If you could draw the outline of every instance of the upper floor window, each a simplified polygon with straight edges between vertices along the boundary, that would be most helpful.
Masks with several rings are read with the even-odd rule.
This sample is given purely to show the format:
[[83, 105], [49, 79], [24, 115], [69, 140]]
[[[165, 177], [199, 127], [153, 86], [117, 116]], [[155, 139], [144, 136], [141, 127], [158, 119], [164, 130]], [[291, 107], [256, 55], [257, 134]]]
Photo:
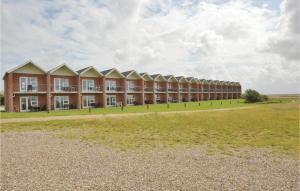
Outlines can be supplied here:
[[69, 79], [63, 78], [55, 78], [54, 81], [55, 91], [63, 91], [68, 88], [69, 88]]
[[115, 80], [107, 80], [106, 83], [106, 89], [109, 90], [116, 90], [117, 86], [117, 84]]
[[37, 81], [37, 77], [20, 77], [20, 82], [19, 80], [20, 86], [20, 91], [37, 91], [38, 82]]
[[94, 90], [95, 86], [94, 85], [94, 80], [88, 80], [84, 79], [82, 82], [82, 90], [85, 91], [90, 91]]
[[127, 90], [131, 90], [135, 88], [135, 83], [132, 81], [127, 81]]

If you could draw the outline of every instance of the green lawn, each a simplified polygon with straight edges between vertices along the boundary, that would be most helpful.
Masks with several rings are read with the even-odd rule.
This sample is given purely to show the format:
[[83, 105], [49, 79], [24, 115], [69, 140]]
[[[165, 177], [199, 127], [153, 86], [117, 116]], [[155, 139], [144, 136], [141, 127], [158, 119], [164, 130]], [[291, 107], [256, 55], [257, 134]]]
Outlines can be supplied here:
[[[180, 145], [190, 146], [197, 145], [210, 145], [220, 149], [250, 146], [256, 148], [272, 148], [275, 152], [288, 154], [297, 157], [299, 149], [299, 103], [293, 101], [292, 103], [270, 104], [265, 104], [258, 107], [249, 108], [245, 110], [217, 111], [194, 113], [169, 114], [163, 115], [156, 113], [150, 115], [113, 118], [107, 118], [87, 120], [72, 120], [22, 123], [2, 124], [1, 132], [36, 131], [47, 131], [60, 138], [69, 139], [75, 139], [83, 141], [98, 143], [112, 148], [121, 149], [144, 149], [156, 147], [172, 147]], [[207, 103], [200, 106], [200, 108], [210, 108]], [[234, 103], [234, 106], [244, 106], [244, 103]]]
[[35, 117], [58, 116], [78, 115], [97, 114], [125, 113], [146, 112], [159, 112], [170, 111], [193, 110], [207, 109], [226, 108], [230, 108], [248, 106], [253, 104], [244, 103], [244, 100], [218, 100], [212, 101], [190, 102], [185, 104], [183, 103], [172, 103], [168, 105], [166, 104], [155, 104], [149, 105], [149, 109], [147, 105], [139, 106], [128, 106], [123, 108], [122, 112], [121, 107], [99, 108], [92, 108], [90, 113], [89, 109], [80, 109], [53, 111], [49, 113], [45, 111], [41, 112], [23, 112], [25, 113], [17, 112], [11, 113], [5, 112], [1, 112], [1, 118], [5, 119], [6, 118], [14, 118]]

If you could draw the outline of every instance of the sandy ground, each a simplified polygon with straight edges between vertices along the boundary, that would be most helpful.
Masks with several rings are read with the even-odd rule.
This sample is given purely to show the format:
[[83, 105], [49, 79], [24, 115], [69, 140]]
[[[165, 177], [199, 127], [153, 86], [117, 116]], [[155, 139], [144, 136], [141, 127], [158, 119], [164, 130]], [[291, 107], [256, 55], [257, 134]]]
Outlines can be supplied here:
[[18, 132], [1, 133], [1, 190], [118, 190], [153, 190], [157, 191], [176, 190], [288, 190], [299, 190], [298, 161], [286, 156], [278, 156], [265, 149], [254, 150], [245, 148], [230, 156], [219, 153], [209, 156], [203, 145], [192, 148], [162, 149], [156, 149], [145, 151], [119, 151], [110, 149], [100, 145], [72, 140], [59, 139], [52, 136], [50, 132], [36, 131], [17, 133]]
[[[17, 118], [1, 119], [0, 120], [0, 124], [3, 123], [8, 123], [25, 122], [42, 121], [61, 120], [83, 119], [92, 119], [108, 117], [126, 117], [135, 116], [150, 115], [156, 112], [149, 112], [147, 113], [126, 113], [106, 114], [101, 114], [85, 115], [81, 115], [61, 116], [41, 117]], [[199, 110], [179, 111], [162, 112], [158, 112], [156, 113], [162, 114], [166, 114], [183, 113], [202, 112], [221, 111], [239, 110], [244, 109], [248, 109], [256, 107], [257, 106], [250, 106], [246, 107], [231, 108], [215, 109]]]

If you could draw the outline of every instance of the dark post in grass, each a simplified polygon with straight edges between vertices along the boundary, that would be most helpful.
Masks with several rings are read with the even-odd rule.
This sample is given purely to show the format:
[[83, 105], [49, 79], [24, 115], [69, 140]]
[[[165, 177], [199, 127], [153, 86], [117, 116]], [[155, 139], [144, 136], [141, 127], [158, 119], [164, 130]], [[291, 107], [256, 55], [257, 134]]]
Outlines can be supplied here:
[[167, 107], [168, 108], [170, 108], [170, 104], [168, 102]]
[[121, 104], [121, 111], [125, 110], [124, 109], [123, 104]]
[[222, 102], [221, 100], [221, 104], [222, 106]]
[[89, 106], [89, 113], [91, 113], [91, 108]]
[[210, 105], [212, 106], [213, 105], [211, 101]]
[[199, 101], [198, 106], [201, 106], [201, 102], [200, 103]]
[[50, 111], [51, 110], [47, 109], [47, 113], [50, 113]]
[[149, 109], [149, 104], [147, 104], [147, 109]]
[[230, 103], [231, 105], [231, 101], [230, 99]]
[[184, 103], [184, 107], [186, 108], [186, 103]]

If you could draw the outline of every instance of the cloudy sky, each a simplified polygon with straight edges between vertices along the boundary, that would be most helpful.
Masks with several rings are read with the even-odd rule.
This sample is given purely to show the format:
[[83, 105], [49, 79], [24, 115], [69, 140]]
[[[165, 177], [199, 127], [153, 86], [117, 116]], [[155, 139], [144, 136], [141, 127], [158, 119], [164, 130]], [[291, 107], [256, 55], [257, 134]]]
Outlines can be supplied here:
[[[182, 75], [208, 79], [240, 81], [244, 89], [253, 88], [265, 93], [298, 93], [299, 84], [299, 0], [293, 0], [236, 0], [232, 1], [222, 0], [128, 0], [124, 1], [116, 0], [55, 0], [51, 1], [41, 0], [1, 0], [1, 74], [3, 75], [5, 71], [30, 59], [46, 70], [63, 63], [67, 63], [75, 70], [92, 65], [101, 71], [108, 68], [115, 67], [122, 71], [133, 69], [142, 72]], [[3, 82], [1, 82], [0, 89], [3, 89]]]

